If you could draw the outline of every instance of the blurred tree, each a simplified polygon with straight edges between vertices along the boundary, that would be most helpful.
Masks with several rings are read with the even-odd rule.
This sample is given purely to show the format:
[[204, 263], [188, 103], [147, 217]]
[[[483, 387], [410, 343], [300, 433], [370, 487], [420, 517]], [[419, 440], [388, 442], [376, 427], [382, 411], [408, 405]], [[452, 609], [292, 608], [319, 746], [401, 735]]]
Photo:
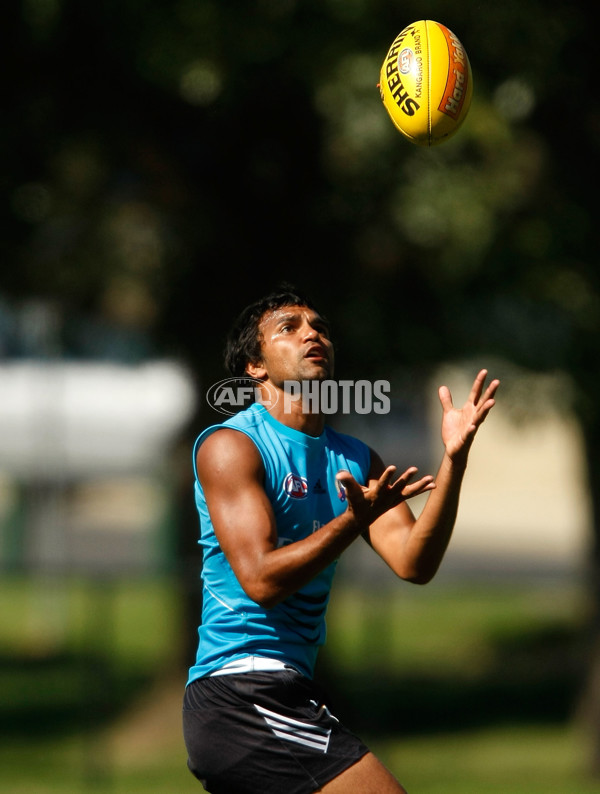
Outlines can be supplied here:
[[[573, 389], [555, 396], [576, 413], [583, 427], [594, 512], [593, 587], [596, 606], [594, 636], [600, 638], [600, 419], [597, 366], [600, 287], [593, 242], [593, 169], [597, 166], [600, 120], [597, 96], [591, 91], [592, 25], [584, 2], [482, 0], [476, 8], [439, 1], [398, 5], [380, 0], [231, 0], [227, 4], [211, 0], [112, 0], [90, 5], [75, 0], [19, 0], [6, 10], [4, 27], [11, 43], [1, 55], [12, 85], [0, 141], [4, 157], [2, 233], [5, 266], [0, 287], [0, 332], [6, 351], [11, 328], [6, 307], [34, 298], [53, 304], [61, 319], [62, 355], [139, 357], [168, 352], [185, 358], [205, 385], [221, 378], [220, 345], [233, 313], [280, 278], [294, 281], [312, 292], [338, 327], [340, 367], [365, 375], [405, 366], [418, 378], [436, 362], [454, 357], [497, 356], [533, 370], [567, 372]], [[381, 106], [376, 85], [383, 56], [398, 30], [423, 16], [441, 21], [457, 32], [469, 53], [477, 85], [469, 120], [455, 139], [431, 151], [414, 148], [398, 135]], [[590, 689], [591, 724], [600, 731], [600, 693]], [[195, 518], [184, 526], [185, 555], [194, 554]], [[203, 408], [194, 429], [213, 419]], [[600, 734], [595, 769], [600, 775]]]

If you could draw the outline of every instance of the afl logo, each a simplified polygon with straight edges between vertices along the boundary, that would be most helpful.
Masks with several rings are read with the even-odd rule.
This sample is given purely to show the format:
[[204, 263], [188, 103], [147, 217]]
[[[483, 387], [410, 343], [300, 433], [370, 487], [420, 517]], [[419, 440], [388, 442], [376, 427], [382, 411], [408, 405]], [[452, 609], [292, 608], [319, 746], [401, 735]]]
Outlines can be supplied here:
[[249, 376], [242, 376], [224, 379], [212, 385], [206, 395], [207, 402], [214, 410], [226, 415], [231, 416], [248, 407], [254, 402], [261, 403], [267, 410], [271, 410], [276, 404], [278, 400], [278, 394], [273, 387]]
[[398, 67], [401, 74], [406, 75], [410, 73], [412, 69], [414, 59], [414, 55], [413, 51], [409, 48], [405, 48], [399, 53], [398, 60]]
[[283, 488], [286, 494], [292, 498], [297, 499], [302, 499], [306, 497], [308, 492], [308, 484], [306, 479], [295, 474], [289, 473], [285, 479]]

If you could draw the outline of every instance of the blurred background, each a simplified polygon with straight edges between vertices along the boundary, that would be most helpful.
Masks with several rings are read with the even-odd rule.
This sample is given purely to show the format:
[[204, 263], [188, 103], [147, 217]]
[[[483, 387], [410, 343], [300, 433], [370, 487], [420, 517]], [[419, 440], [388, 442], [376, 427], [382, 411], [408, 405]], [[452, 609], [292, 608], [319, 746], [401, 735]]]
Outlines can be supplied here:
[[[441, 574], [425, 589], [393, 581], [364, 545], [351, 548], [341, 562], [318, 676], [331, 688], [340, 713], [414, 794], [585, 794], [600, 791], [600, 407], [600, 273], [594, 239], [600, 112], [590, 70], [595, 51], [591, 10], [580, 0], [391, 3], [387, 0], [118, 0], [10, 0], [4, 8], [0, 304], [0, 791], [15, 794], [199, 791], [186, 767], [179, 717], [186, 673], [195, 649], [200, 592], [190, 458], [195, 436], [220, 418], [204, 400], [209, 386], [226, 376], [220, 359], [224, 336], [237, 311], [284, 279], [309, 292], [334, 325], [339, 377], [386, 379], [392, 384], [392, 413], [386, 417], [340, 416], [337, 427], [358, 434], [392, 462], [432, 470], [440, 456], [438, 384], [446, 382], [459, 403], [480, 365], [503, 380], [499, 403], [473, 450], [455, 537]], [[412, 145], [397, 133], [378, 97], [379, 68], [395, 35], [410, 22], [426, 18], [442, 22], [459, 36], [471, 60], [475, 89], [470, 115], [455, 138], [428, 151]]]

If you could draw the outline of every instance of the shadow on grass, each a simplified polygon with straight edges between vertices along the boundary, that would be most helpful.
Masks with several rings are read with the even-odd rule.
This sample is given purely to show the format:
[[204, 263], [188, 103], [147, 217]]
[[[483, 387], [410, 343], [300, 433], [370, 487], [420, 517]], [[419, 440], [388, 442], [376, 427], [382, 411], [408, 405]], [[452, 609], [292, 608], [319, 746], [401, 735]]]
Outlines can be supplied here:
[[[399, 673], [381, 665], [382, 653], [363, 654], [361, 668], [351, 672], [338, 666], [325, 650], [320, 657], [317, 675], [332, 697], [336, 715], [352, 729], [372, 735], [413, 734], [466, 729], [500, 723], [564, 722], [571, 715], [578, 696], [586, 661], [580, 631], [563, 625], [547, 625], [531, 631], [518, 631], [487, 639], [485, 664], [477, 663], [458, 672], [451, 670], [441, 661], [424, 669], [404, 668]], [[37, 657], [12, 655], [0, 656], [0, 737], [34, 737], [66, 735], [101, 727], [126, 710], [153, 681], [151, 668], [139, 673], [131, 666], [116, 666], [108, 653], [71, 652]]]
[[388, 669], [376, 668], [368, 658], [362, 671], [349, 673], [335, 668], [335, 661], [324, 654], [319, 666], [318, 677], [331, 695], [337, 716], [354, 730], [375, 736], [391, 733], [412, 734], [469, 729], [492, 724], [547, 723], [563, 722], [571, 716], [579, 695], [585, 664], [580, 634], [563, 626], [546, 626], [533, 633], [512, 635], [490, 640], [488, 660], [482, 671], [464, 669], [460, 675], [449, 673], [441, 662], [437, 671], [409, 669], [396, 674]]
[[0, 737], [32, 737], [52, 735], [56, 737], [84, 730], [92, 730], [106, 723], [127, 708], [129, 704], [150, 681], [150, 677], [117, 672], [106, 658], [70, 653], [62, 653], [41, 657], [0, 655]]

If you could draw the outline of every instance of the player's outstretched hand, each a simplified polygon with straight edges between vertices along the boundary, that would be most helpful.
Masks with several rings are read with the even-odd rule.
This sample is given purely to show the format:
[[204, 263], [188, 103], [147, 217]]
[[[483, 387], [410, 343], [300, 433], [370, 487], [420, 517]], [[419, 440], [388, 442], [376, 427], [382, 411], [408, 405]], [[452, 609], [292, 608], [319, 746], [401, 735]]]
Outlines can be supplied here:
[[344, 470], [337, 473], [338, 486], [342, 487], [348, 503], [348, 509], [354, 513], [357, 518], [367, 526], [384, 513], [407, 499], [435, 488], [434, 476], [426, 475], [417, 480], [412, 480], [419, 470], [415, 467], [410, 467], [392, 482], [396, 470], [396, 466], [388, 466], [377, 481], [367, 487], [359, 485], [349, 472]]
[[482, 369], [475, 378], [469, 397], [462, 408], [454, 408], [450, 390], [445, 386], [441, 386], [439, 390], [439, 398], [443, 409], [442, 424], [442, 440], [448, 455], [452, 460], [465, 462], [471, 445], [478, 429], [485, 419], [495, 403], [494, 397], [500, 384], [498, 379], [492, 380], [484, 391], [485, 380], [488, 374], [488, 370]]

